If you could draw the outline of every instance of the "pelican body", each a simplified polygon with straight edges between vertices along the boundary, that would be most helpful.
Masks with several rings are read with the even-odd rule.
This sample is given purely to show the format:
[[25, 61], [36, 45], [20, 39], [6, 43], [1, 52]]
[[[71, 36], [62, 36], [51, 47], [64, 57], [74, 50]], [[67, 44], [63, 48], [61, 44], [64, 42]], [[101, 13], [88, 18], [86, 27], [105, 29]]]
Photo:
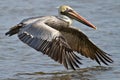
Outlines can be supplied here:
[[91, 59], [96, 61], [99, 64], [101, 64], [101, 62], [107, 65], [109, 64], [107, 63], [112, 63], [113, 61], [106, 52], [105, 52], [99, 48], [93, 43], [91, 42], [87, 36], [78, 29], [72, 26], [72, 21], [75, 20], [84, 24], [92, 28], [96, 29], [96, 26], [95, 26], [91, 23], [81, 16], [70, 7], [65, 5], [61, 5], [63, 6], [60, 6], [58, 12], [59, 12], [59, 16], [50, 16], [34, 17], [26, 19], [25, 19], [15, 26], [10, 29], [6, 34], [7, 35], [11, 36], [17, 33], [20, 40], [36, 50], [42, 52], [42, 53], [47, 55], [53, 59], [61, 64], [62, 64], [68, 69], [70, 68], [75, 70], [75, 69], [79, 68], [79, 64], [82, 64], [80, 60], [82, 59], [75, 53], [75, 52], [79, 53], [84, 56]]

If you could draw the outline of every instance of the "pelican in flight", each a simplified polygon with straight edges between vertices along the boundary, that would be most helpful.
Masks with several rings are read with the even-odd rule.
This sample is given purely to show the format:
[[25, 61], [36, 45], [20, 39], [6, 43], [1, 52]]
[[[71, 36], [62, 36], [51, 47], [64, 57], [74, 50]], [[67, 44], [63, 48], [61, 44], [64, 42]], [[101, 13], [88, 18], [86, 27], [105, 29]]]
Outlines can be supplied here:
[[25, 43], [36, 50], [42, 52], [42, 53], [47, 55], [53, 59], [61, 64], [63, 64], [65, 68], [69, 69], [70, 68], [74, 70], [80, 67], [78, 66], [83, 63], [80, 62], [81, 59], [77, 53], [81, 54], [81, 55], [96, 61], [97, 63], [101, 65], [101, 62], [105, 64], [106, 65], [108, 65], [108, 63], [112, 63], [113, 61], [109, 56], [109, 54], [108, 54], [99, 48], [93, 43], [92, 43], [86, 35], [78, 29], [72, 26], [72, 21], [75, 20], [84, 24], [92, 28], [96, 29], [96, 26], [95, 26], [91, 23], [81, 16], [69, 6], [65, 5], [63, 5], [58, 8], [59, 16], [48, 16], [36, 17], [28, 18], [23, 20], [18, 24], [10, 29], [6, 34], [7, 35], [11, 36], [15, 34], [17, 34], [19, 39], [23, 42]]

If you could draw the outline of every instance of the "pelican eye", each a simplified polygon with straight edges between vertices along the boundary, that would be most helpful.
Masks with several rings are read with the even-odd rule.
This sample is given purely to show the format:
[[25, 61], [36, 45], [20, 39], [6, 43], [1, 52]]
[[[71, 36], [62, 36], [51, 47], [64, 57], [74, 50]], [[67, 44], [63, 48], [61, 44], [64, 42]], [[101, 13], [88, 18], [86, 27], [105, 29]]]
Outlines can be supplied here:
[[67, 9], [63, 12], [64, 11], [59, 12], [64, 15], [65, 14], [69, 12], [72, 12], [74, 10], [66, 8]]

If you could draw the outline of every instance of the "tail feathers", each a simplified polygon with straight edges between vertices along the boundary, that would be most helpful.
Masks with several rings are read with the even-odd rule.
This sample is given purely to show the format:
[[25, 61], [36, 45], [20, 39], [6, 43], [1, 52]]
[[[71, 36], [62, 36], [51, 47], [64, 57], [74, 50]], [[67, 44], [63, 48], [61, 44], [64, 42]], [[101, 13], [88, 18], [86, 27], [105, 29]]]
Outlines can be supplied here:
[[10, 29], [9, 31], [4, 34], [7, 35], [11, 36], [18, 33], [20, 28], [23, 27], [21, 25], [17, 25], [11, 28]]

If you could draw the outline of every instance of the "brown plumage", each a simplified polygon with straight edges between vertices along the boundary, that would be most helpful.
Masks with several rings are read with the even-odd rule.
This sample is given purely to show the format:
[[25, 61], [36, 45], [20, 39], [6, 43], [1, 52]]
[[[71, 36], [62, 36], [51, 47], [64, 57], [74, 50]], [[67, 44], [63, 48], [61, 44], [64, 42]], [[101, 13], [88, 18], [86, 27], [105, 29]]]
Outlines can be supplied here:
[[69, 67], [75, 70], [77, 68], [79, 68], [79, 64], [81, 64], [80, 60], [82, 59], [74, 52], [77, 52], [84, 56], [93, 60], [97, 60], [96, 61], [99, 65], [102, 62], [107, 65], [109, 64], [107, 63], [112, 63], [113, 61], [108, 55], [107, 53], [98, 48], [95, 44], [91, 42], [87, 36], [78, 29], [71, 26], [72, 22], [72, 19], [74, 19], [82, 23], [95, 29], [96, 29], [96, 27], [85, 19], [76, 13], [73, 9], [68, 6], [61, 6], [59, 9], [60, 16], [52, 16], [38, 17], [34, 17], [26, 19], [21, 22], [16, 26], [10, 29], [6, 34], [7, 35], [12, 36], [10, 35], [18, 34], [18, 36], [20, 40], [38, 51], [42, 52], [42, 53], [47, 55], [53, 59], [61, 64], [62, 64], [68, 69]]

